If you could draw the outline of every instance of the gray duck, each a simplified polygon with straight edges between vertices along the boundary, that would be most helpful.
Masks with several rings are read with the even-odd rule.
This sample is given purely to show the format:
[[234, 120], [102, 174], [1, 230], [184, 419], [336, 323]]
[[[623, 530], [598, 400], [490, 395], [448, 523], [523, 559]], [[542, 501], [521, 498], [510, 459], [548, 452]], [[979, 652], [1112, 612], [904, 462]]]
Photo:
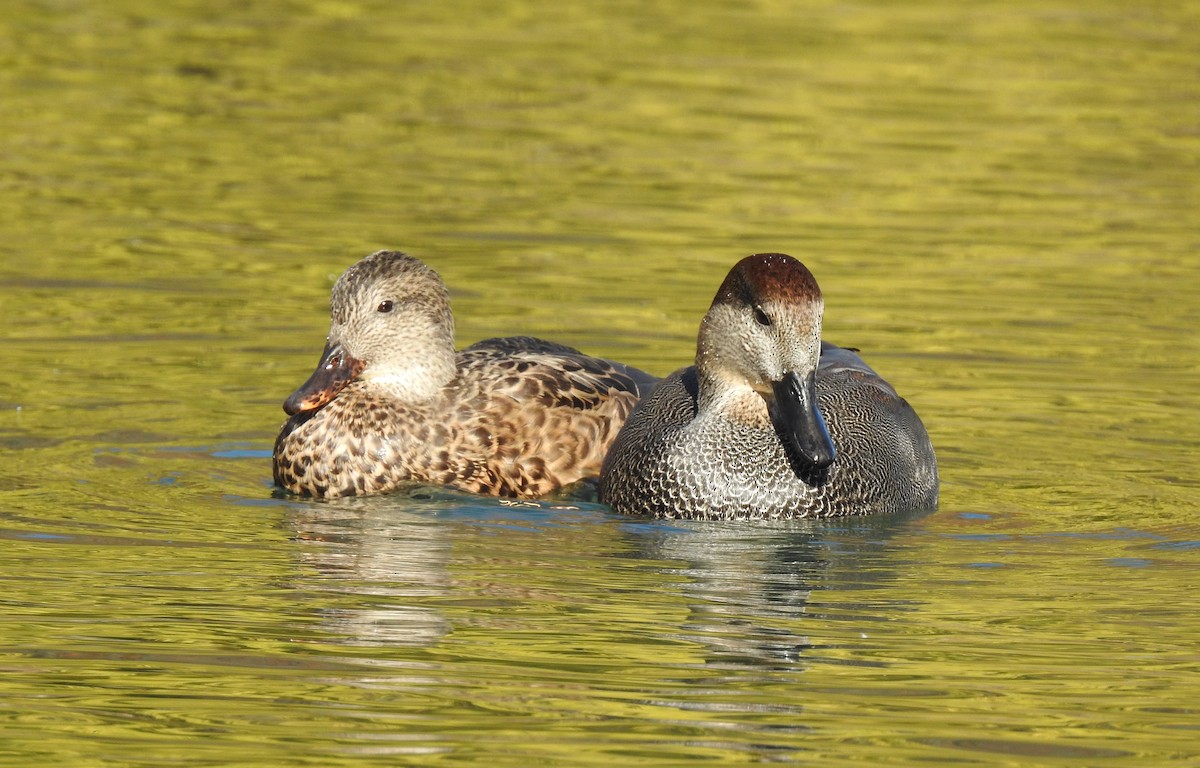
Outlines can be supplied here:
[[741, 260], [728, 274], [700, 326], [695, 364], [671, 374], [632, 412], [605, 460], [599, 485], [600, 499], [620, 512], [661, 517], [710, 519], [830, 517], [936, 508], [939, 486], [937, 463], [927, 431], [911, 406], [854, 351], [821, 342], [823, 298], [814, 276], [801, 262], [784, 254], [757, 254]]

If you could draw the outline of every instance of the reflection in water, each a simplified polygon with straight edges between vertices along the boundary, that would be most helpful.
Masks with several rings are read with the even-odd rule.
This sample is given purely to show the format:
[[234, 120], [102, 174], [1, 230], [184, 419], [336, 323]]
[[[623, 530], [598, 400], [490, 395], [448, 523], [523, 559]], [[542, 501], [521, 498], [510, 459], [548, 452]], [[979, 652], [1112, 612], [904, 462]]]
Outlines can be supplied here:
[[[813, 663], [831, 663], [829, 620], [864, 628], [886, 619], [893, 603], [853, 602], [853, 595], [887, 584], [894, 576], [887, 558], [889, 538], [910, 522], [903, 518], [781, 523], [725, 523], [648, 521], [616, 515], [593, 503], [522, 502], [519, 507], [439, 490], [421, 489], [406, 494], [326, 503], [296, 503], [286, 519], [294, 530], [302, 574], [295, 587], [316, 594], [322, 629], [342, 644], [373, 647], [370, 675], [340, 676], [343, 685], [411, 697], [430, 706], [460, 708], [517, 719], [554, 717], [587, 732], [614, 718], [623, 723], [633, 707], [641, 721], [672, 728], [704, 718], [704, 727], [720, 733], [705, 740], [706, 747], [769, 755], [789, 754], [796, 738], [813, 730], [803, 689], [806, 672]], [[425, 734], [430, 749], [446, 749], [455, 739]], [[813, 613], [813, 594], [851, 595], [851, 601], [827, 598]], [[391, 679], [377, 671], [398, 665], [407, 671]], [[425, 653], [397, 658], [397, 649], [418, 647]], [[424, 661], [419, 678], [411, 674], [412, 663]], [[403, 728], [395, 737], [417, 738]]]
[[445, 594], [450, 586], [447, 564], [451, 547], [450, 529], [430, 516], [445, 505], [433, 501], [434, 493], [420, 490], [393, 497], [315, 502], [295, 508], [287, 519], [297, 540], [307, 545], [298, 551], [299, 562], [315, 574], [315, 578], [302, 577], [296, 588], [358, 596], [347, 605], [322, 609], [323, 623], [330, 632], [342, 636], [347, 643], [366, 645], [430, 645], [449, 631], [446, 618], [420, 601]]
[[[796, 622], [805, 618], [813, 591], [831, 587], [875, 586], [889, 579], [888, 569], [871, 566], [893, 532], [901, 530], [911, 516], [833, 521], [766, 523], [647, 522], [606, 514], [599, 518], [585, 518], [579, 539], [567, 548], [591, 549], [593, 567], [606, 567], [611, 546], [601, 549], [590, 544], [599, 529], [602, 538], [609, 533], [634, 552], [641, 571], [676, 576], [673, 599], [684, 598], [688, 617], [660, 631], [706, 649], [704, 664], [765, 670], [801, 661], [811, 644]], [[462, 567], [461, 552], [473, 550], [480, 536], [488, 536], [498, 511], [505, 512], [504, 525], [535, 531], [547, 525], [559, 536], [570, 535], [573, 527], [553, 518], [570, 504], [523, 502], [520, 509], [508, 502], [478, 499], [445, 490], [422, 488], [390, 496], [297, 504], [287, 517], [301, 548], [297, 558], [313, 575], [301, 578], [296, 587], [349, 597], [321, 610], [325, 627], [349, 643], [365, 645], [432, 645], [450, 631], [444, 607], [473, 589], [499, 601], [514, 594], [535, 595], [555, 596], [554, 574], [540, 562], [514, 563], [515, 573], [527, 573], [508, 584]], [[587, 580], [619, 585], [629, 573], [589, 573]], [[449, 504], [474, 503], [480, 515], [452, 514]], [[460, 549], [456, 578], [451, 576], [452, 549]]]
[[[778, 523], [730, 523], [677, 522], [667, 526], [646, 526], [640, 542], [650, 558], [683, 562], [676, 572], [688, 578], [680, 590], [689, 601], [689, 619], [681, 626], [682, 636], [708, 647], [707, 664], [751, 670], [789, 669], [793, 664], [804, 663], [814, 644], [803, 631], [814, 590], [873, 587], [890, 579], [891, 570], [880, 565], [889, 537], [922, 512], [908, 515], [834, 521], [797, 521]], [[877, 619], [868, 610], [855, 618], [867, 622]]]

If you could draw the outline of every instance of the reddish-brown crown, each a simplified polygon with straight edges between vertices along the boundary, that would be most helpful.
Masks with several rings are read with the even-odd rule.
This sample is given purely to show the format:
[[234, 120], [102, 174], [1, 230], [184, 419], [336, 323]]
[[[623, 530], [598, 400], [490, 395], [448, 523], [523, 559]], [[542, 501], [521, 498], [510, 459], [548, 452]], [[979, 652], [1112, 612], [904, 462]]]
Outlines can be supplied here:
[[741, 260], [733, 267], [717, 292], [713, 304], [726, 303], [754, 304], [766, 301], [776, 301], [786, 303], [802, 303], [821, 299], [822, 294], [814, 276], [800, 261], [782, 253], [763, 253], [749, 256]]

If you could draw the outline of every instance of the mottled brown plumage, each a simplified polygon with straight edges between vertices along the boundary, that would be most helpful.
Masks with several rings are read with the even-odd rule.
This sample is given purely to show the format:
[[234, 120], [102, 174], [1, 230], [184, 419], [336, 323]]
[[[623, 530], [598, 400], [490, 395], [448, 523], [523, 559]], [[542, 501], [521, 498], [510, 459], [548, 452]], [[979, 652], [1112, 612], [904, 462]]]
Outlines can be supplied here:
[[626, 423], [605, 461], [599, 487], [600, 499], [622, 512], [667, 517], [727, 519], [843, 516], [931, 508], [937, 505], [939, 483], [936, 460], [926, 429], [911, 406], [854, 351], [820, 342], [823, 299], [815, 279], [803, 264], [783, 254], [757, 254], [738, 262], [720, 287], [700, 327], [695, 365], [673, 373], [642, 401]]
[[537, 497], [598, 473], [608, 447], [639, 398], [656, 379], [636, 369], [585, 355], [569, 347], [529, 337], [488, 339], [456, 353], [453, 346], [454, 326], [446, 288], [438, 275], [419, 260], [397, 252], [380, 251], [349, 268], [332, 289], [331, 328], [324, 355], [312, 377], [284, 405], [290, 416], [274, 446], [275, 483], [291, 492], [325, 498], [385, 492], [407, 483], [440, 484], [492, 496]]

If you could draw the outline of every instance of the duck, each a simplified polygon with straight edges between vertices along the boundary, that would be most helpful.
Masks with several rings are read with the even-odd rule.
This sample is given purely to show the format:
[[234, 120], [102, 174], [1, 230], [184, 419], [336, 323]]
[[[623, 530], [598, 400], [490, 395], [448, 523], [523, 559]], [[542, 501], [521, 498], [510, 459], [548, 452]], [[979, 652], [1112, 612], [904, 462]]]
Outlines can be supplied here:
[[828, 518], [937, 508], [939, 489], [938, 463], [927, 431], [913, 407], [853, 349], [822, 341], [823, 295], [810, 269], [787, 254], [764, 253], [747, 256], [731, 268], [700, 325], [694, 364], [671, 373], [631, 412], [605, 459], [598, 486], [599, 499], [621, 513], [656, 517], [717, 520], [746, 519]]
[[287, 416], [273, 447], [273, 476], [277, 487], [292, 494], [326, 499], [385, 493], [407, 485], [439, 485], [484, 495], [520, 498], [544, 496], [598, 475], [608, 447], [640, 398], [658, 379], [631, 366], [587, 355], [574, 348], [533, 337], [488, 338], [456, 352], [455, 327], [447, 286], [437, 272], [415, 257], [398, 251], [380, 250], [348, 267], [331, 289], [330, 330], [317, 368], [282, 405]]

